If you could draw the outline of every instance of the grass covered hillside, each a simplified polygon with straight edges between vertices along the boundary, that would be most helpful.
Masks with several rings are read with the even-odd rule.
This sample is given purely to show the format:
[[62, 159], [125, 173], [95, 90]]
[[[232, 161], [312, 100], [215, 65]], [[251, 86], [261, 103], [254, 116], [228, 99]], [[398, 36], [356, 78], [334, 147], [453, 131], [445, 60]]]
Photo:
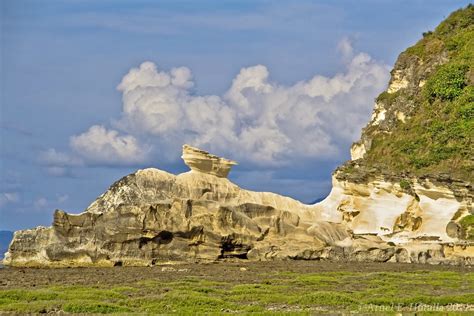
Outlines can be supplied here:
[[[416, 175], [448, 174], [452, 177], [472, 182], [474, 175], [474, 152], [473, 147], [474, 129], [474, 7], [471, 3], [465, 8], [454, 12], [433, 31], [424, 33], [422, 39], [400, 55], [392, 72], [391, 83], [388, 90], [378, 96], [375, 116], [379, 110], [381, 119], [370, 123], [363, 131], [360, 143], [365, 144], [366, 153], [359, 163], [371, 167], [397, 173], [408, 173]], [[350, 172], [350, 163], [341, 169]]]

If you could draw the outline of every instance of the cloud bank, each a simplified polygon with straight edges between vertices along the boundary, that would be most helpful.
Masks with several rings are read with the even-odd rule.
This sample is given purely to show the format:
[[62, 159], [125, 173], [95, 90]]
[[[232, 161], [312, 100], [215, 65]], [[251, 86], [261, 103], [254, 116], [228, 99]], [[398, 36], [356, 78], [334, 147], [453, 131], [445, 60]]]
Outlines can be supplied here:
[[331, 159], [346, 152], [350, 143], [358, 138], [361, 129], [367, 121], [376, 95], [385, 88], [389, 75], [389, 67], [373, 59], [367, 53], [355, 53], [349, 40], [343, 38], [338, 47], [345, 70], [331, 77], [316, 75], [308, 80], [285, 86], [272, 81], [268, 69], [262, 65], [243, 68], [233, 80], [229, 89], [221, 95], [198, 95], [193, 91], [194, 83], [191, 70], [185, 67], [174, 68], [169, 71], [159, 70], [155, 63], [147, 61], [129, 71], [123, 78], [117, 88], [122, 94], [123, 103], [121, 117], [112, 120], [109, 125], [93, 125], [86, 132], [70, 137], [70, 146], [75, 158], [49, 150], [44, 155], [52, 165], [55, 158], [59, 167], [78, 161], [92, 165], [134, 165], [148, 163], [171, 162], [179, 157], [182, 144], [186, 143], [256, 166], [281, 166], [303, 159]]
[[105, 162], [112, 164], [127, 164], [140, 163], [146, 161], [149, 150], [147, 146], [140, 145], [137, 139], [130, 135], [120, 136], [118, 132], [114, 130], [107, 130], [104, 126], [94, 125], [86, 132], [76, 136], [72, 136], [70, 140], [70, 145], [74, 151], [86, 161], [93, 164], [95, 163], [99, 164]]

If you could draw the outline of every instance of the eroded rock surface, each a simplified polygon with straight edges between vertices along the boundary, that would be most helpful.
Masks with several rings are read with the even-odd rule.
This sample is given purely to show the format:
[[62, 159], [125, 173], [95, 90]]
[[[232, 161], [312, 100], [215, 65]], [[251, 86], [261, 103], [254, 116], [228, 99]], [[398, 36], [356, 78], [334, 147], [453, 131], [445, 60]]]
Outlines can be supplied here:
[[187, 166], [191, 168], [191, 170], [197, 171], [214, 175], [220, 177], [226, 178], [232, 167], [232, 166], [238, 164], [234, 161], [230, 160], [216, 156], [204, 151], [194, 147], [187, 145], [183, 145], [183, 151], [182, 158]]
[[[455, 245], [436, 224], [431, 232], [440, 232], [446, 243], [419, 241], [415, 238], [425, 231], [423, 225], [433, 226], [421, 213], [422, 225], [405, 236], [402, 243], [393, 243], [392, 240], [401, 240], [399, 235], [394, 236], [394, 224], [405, 225], [406, 220], [400, 220], [408, 206], [413, 207], [412, 199], [398, 189], [381, 183], [368, 187], [336, 183], [331, 195], [319, 205], [305, 205], [290, 198], [267, 192], [254, 192], [242, 189], [224, 177], [217, 176], [214, 168], [193, 170], [176, 176], [161, 170], [151, 168], [138, 171], [123, 178], [115, 183], [82, 213], [75, 215], [56, 209], [52, 226], [16, 232], [4, 262], [13, 266], [76, 266], [151, 265], [166, 262], [209, 261], [227, 258], [238, 258], [250, 260], [295, 259], [378, 261], [449, 263], [471, 263], [472, 247], [467, 245]], [[193, 148], [204, 165], [207, 156], [211, 164], [225, 160]], [[189, 147], [184, 146], [183, 156], [188, 158]], [[410, 216], [420, 215], [415, 210]], [[376, 197], [377, 193], [382, 198], [379, 202]]]
[[306, 252], [316, 252], [349, 238], [349, 233], [343, 225], [317, 221], [318, 214], [311, 211], [309, 207], [294, 200], [271, 193], [254, 192], [243, 190], [228, 180], [209, 173], [192, 171], [176, 176], [157, 169], [144, 169], [125, 177], [117, 182], [82, 213], [77, 215], [68, 214], [59, 210], [55, 212], [53, 225], [49, 228], [40, 227], [36, 229], [16, 232], [5, 263], [16, 265], [75, 265], [150, 264], [161, 261], [213, 260], [230, 257], [258, 259], [310, 256]]
[[[465, 216], [469, 215], [472, 210], [473, 193], [471, 185], [466, 182], [452, 183], [434, 182], [434, 179], [428, 179], [412, 178], [410, 182], [382, 175], [372, 176], [365, 171], [361, 171], [361, 174], [353, 173], [349, 175], [338, 171], [333, 177], [333, 186], [332, 190], [327, 198], [314, 207], [321, 212], [323, 219], [335, 222], [345, 222], [355, 234], [376, 234], [390, 241], [401, 240], [409, 241], [416, 238], [432, 238], [444, 242], [453, 242], [464, 239], [450, 230], [454, 229], [450, 223], [455, 223]], [[359, 179], [356, 175], [365, 176]]]

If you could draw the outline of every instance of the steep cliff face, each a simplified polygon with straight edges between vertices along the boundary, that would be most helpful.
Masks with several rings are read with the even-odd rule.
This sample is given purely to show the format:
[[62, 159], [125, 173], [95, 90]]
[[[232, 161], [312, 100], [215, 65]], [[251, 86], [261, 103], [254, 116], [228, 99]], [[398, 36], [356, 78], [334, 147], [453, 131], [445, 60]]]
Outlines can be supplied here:
[[405, 172], [418, 176], [428, 174], [432, 175], [447, 174], [454, 178], [470, 182], [474, 181], [474, 165], [472, 147], [474, 136], [474, 6], [470, 4], [467, 8], [454, 12], [432, 32], [424, 33], [423, 39], [400, 55], [394, 67], [388, 89], [378, 96], [371, 120], [362, 132], [361, 139], [353, 145], [351, 150], [352, 158], [365, 166], [399, 174]]
[[[400, 55], [394, 67], [388, 89], [377, 98], [371, 120], [362, 132], [361, 139], [351, 147], [351, 160], [334, 172], [334, 188], [329, 200], [337, 200], [336, 196], [343, 196], [341, 204], [336, 207], [347, 218], [351, 214], [350, 224], [356, 231], [363, 230], [379, 234], [386, 232], [403, 236], [437, 238], [446, 241], [474, 239], [473, 185], [474, 173], [474, 6], [470, 5], [464, 9], [454, 12], [433, 31], [423, 34], [423, 39]], [[372, 215], [379, 224], [365, 222]], [[360, 197], [363, 190], [366, 198]]]

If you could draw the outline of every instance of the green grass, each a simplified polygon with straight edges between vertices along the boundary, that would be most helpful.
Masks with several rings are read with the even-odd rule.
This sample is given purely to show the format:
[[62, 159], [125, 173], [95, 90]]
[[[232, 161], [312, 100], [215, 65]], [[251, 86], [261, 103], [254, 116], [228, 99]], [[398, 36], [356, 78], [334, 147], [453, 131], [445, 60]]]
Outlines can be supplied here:
[[467, 85], [466, 74], [469, 68], [467, 64], [448, 63], [448, 64], [440, 66], [437, 70], [429, 79], [426, 84], [426, 88], [424, 90], [427, 99], [431, 102], [437, 99], [444, 101], [451, 101], [463, 94], [463, 90]]
[[411, 187], [411, 183], [408, 181], [404, 179], [402, 179], [399, 184], [400, 184], [400, 187], [404, 190], [409, 190]]
[[61, 310], [70, 313], [89, 313], [126, 314], [133, 313], [154, 314], [158, 313], [171, 314], [200, 314], [230, 312], [261, 314], [277, 312], [307, 314], [316, 311], [338, 311], [353, 312], [377, 308], [386, 311], [395, 306], [408, 311], [414, 306], [421, 304], [433, 306], [450, 306], [454, 304], [464, 304], [474, 310], [474, 274], [448, 271], [417, 271], [413, 272], [344, 272], [298, 273], [287, 272], [256, 275], [257, 283], [240, 283], [235, 278], [224, 283], [202, 278], [186, 277], [179, 281], [148, 280], [122, 286], [51, 286], [40, 288], [0, 290], [0, 312], [41, 313]]
[[466, 233], [466, 234], [465, 238], [469, 240], [474, 240], [474, 215], [468, 215], [461, 219], [460, 224]]
[[465, 217], [460, 221], [461, 225], [466, 226], [466, 227], [469, 226], [474, 226], [474, 215], [469, 215]]

